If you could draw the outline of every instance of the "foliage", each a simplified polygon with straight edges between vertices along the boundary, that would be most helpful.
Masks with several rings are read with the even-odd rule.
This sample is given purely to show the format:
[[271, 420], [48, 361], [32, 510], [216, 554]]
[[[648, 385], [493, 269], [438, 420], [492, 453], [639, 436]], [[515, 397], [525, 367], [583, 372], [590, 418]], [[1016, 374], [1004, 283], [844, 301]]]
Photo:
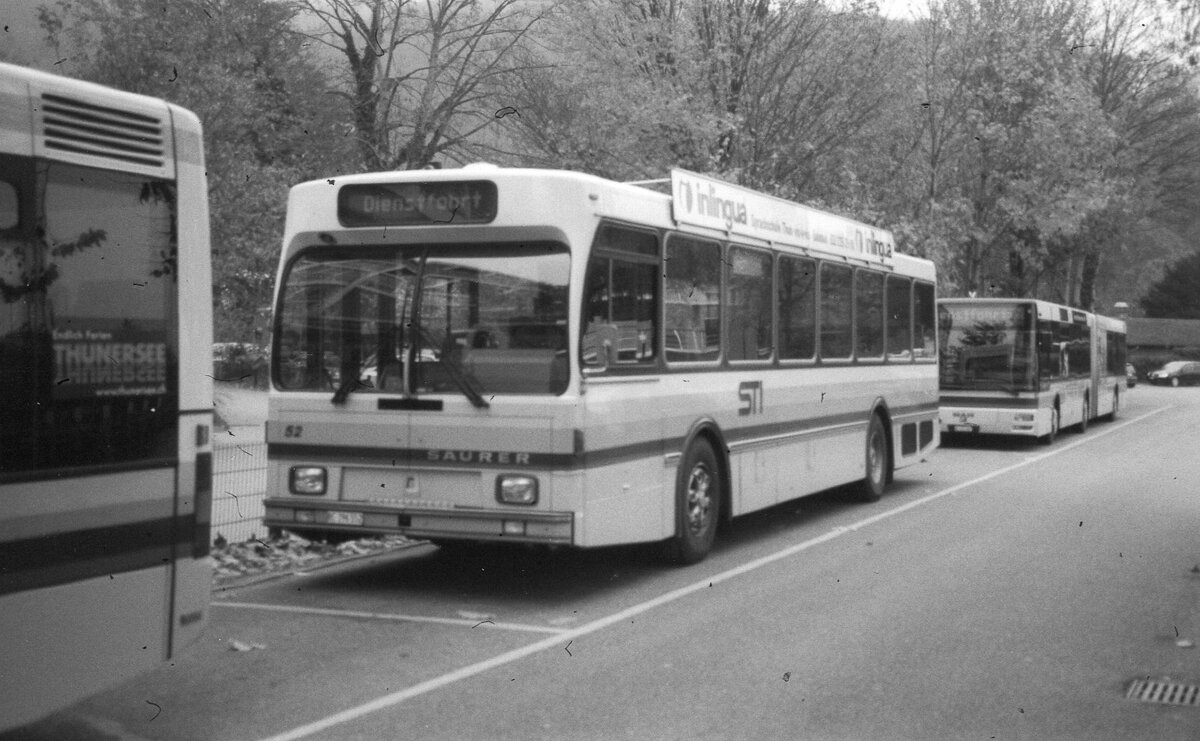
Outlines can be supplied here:
[[422, 168], [433, 163], [438, 156], [460, 154], [478, 133], [502, 116], [504, 82], [521, 68], [515, 52], [546, 11], [534, 3], [506, 0], [483, 3], [473, 0], [371, 0], [365, 3], [352, 0], [304, 0], [301, 7], [319, 22], [322, 29], [308, 36], [339, 53], [346, 65], [343, 85], [335, 94], [347, 102], [352, 113], [360, 166], [369, 171]]
[[1179, 260], [1170, 266], [1163, 277], [1151, 287], [1141, 302], [1147, 317], [1200, 319], [1200, 250]]
[[513, 92], [522, 116], [504, 126], [514, 152], [552, 166], [581, 168], [620, 179], [662, 177], [671, 166], [716, 173], [738, 183], [793, 197], [840, 200], [847, 184], [842, 167], [848, 150], [890, 92], [881, 83], [887, 63], [889, 37], [879, 16], [853, 8], [839, 13], [817, 2], [749, 0], [587, 0], [552, 16], [539, 34], [536, 56]]
[[1028, 295], [1091, 307], [1140, 294], [1200, 238], [1200, 107], [1195, 75], [1200, 8], [1198, 0], [929, 0], [926, 12], [901, 21], [882, 18], [869, 0], [300, 0], [122, 0], [62, 0], [41, 13], [47, 33], [71, 52], [62, 68], [90, 79], [174, 100], [198, 112], [206, 126], [217, 280], [218, 338], [262, 343], [287, 185], [336, 171], [414, 168], [486, 157], [504, 164], [571, 168], [622, 180], [661, 179], [672, 166], [700, 171], [892, 228], [902, 249], [937, 261], [944, 294]]
[[52, 42], [70, 51], [59, 71], [127, 90], [164, 98], [197, 112], [204, 126], [212, 224], [217, 339], [236, 339], [262, 335], [270, 301], [287, 188], [296, 181], [324, 173], [342, 145], [344, 129], [336, 111], [326, 104], [325, 83], [297, 36], [290, 32], [294, 14], [284, 5], [268, 0], [177, 0], [169, 4], [150, 0], [63, 0], [41, 8], [41, 22]]

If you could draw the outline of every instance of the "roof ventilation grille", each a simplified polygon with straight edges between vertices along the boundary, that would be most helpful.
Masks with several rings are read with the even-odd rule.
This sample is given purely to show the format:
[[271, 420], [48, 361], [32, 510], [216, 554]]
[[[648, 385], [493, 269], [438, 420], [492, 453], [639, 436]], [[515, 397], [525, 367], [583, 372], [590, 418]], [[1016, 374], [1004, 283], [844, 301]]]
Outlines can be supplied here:
[[42, 97], [42, 113], [44, 144], [47, 149], [118, 160], [122, 162], [153, 167], [162, 167], [166, 158], [165, 143], [162, 119], [150, 115], [98, 105], [59, 95], [44, 93]]

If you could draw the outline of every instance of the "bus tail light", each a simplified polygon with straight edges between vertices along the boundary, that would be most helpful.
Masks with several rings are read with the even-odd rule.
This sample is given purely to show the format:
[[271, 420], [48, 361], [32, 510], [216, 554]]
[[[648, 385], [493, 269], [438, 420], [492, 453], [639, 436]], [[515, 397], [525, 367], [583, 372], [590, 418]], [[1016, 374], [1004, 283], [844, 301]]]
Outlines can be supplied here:
[[307, 466], [296, 466], [289, 469], [289, 491], [294, 494], [303, 495], [322, 495], [326, 493], [327, 473], [325, 467]]
[[496, 497], [499, 502], [508, 504], [529, 505], [537, 504], [538, 498], [538, 481], [536, 477], [512, 474], [500, 474], [496, 480]]
[[195, 461], [194, 504], [194, 529], [192, 543], [192, 558], [200, 558], [208, 555], [210, 551], [210, 534], [211, 526], [213, 457], [211, 452], [197, 453]]

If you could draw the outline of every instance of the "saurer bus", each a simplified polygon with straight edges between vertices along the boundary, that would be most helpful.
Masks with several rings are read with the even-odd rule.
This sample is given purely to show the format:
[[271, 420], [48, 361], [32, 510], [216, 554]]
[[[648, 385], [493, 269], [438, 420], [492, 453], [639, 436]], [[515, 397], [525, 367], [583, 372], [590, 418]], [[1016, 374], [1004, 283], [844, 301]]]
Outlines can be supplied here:
[[854, 481], [860, 499], [877, 500], [896, 470], [918, 461], [938, 444], [935, 270], [931, 262], [896, 253], [890, 232], [683, 170], [672, 171], [669, 193], [567, 171], [501, 168], [480, 163], [459, 169], [351, 175], [296, 185], [290, 193], [276, 297], [267, 436], [270, 465], [265, 524], [317, 537], [399, 532], [437, 542], [502, 541], [584, 547], [659, 541], [673, 561], [696, 562], [710, 550], [719, 521]]

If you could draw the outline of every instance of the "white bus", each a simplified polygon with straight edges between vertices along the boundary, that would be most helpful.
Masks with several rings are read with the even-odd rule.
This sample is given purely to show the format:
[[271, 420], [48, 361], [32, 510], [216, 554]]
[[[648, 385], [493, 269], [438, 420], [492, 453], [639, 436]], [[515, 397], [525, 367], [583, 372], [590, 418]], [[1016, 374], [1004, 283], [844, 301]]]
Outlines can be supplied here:
[[862, 481], [862, 498], [877, 499], [895, 469], [917, 461], [938, 444], [934, 265], [894, 253], [888, 232], [684, 171], [672, 172], [672, 195], [573, 172], [499, 168], [480, 164], [458, 169], [354, 175], [297, 185], [290, 194], [277, 288], [267, 435], [270, 465], [265, 525], [308, 534], [403, 533], [440, 542], [471, 540], [594, 546], [662, 540], [674, 561], [695, 562], [709, 552], [718, 521], [848, 482]]
[[1048, 444], [1054, 440], [1062, 427], [1074, 427], [1083, 433], [1095, 417], [1116, 417], [1125, 383], [1126, 329], [1123, 321], [1040, 300], [1008, 298], [949, 298], [939, 300], [941, 417], [942, 433], [977, 433], [1033, 436]]
[[0, 63], [0, 389], [0, 729], [21, 725], [157, 665], [198, 636], [206, 620], [212, 570], [208, 562], [211, 477], [211, 289], [207, 193], [200, 124], [194, 115], [166, 102]]

